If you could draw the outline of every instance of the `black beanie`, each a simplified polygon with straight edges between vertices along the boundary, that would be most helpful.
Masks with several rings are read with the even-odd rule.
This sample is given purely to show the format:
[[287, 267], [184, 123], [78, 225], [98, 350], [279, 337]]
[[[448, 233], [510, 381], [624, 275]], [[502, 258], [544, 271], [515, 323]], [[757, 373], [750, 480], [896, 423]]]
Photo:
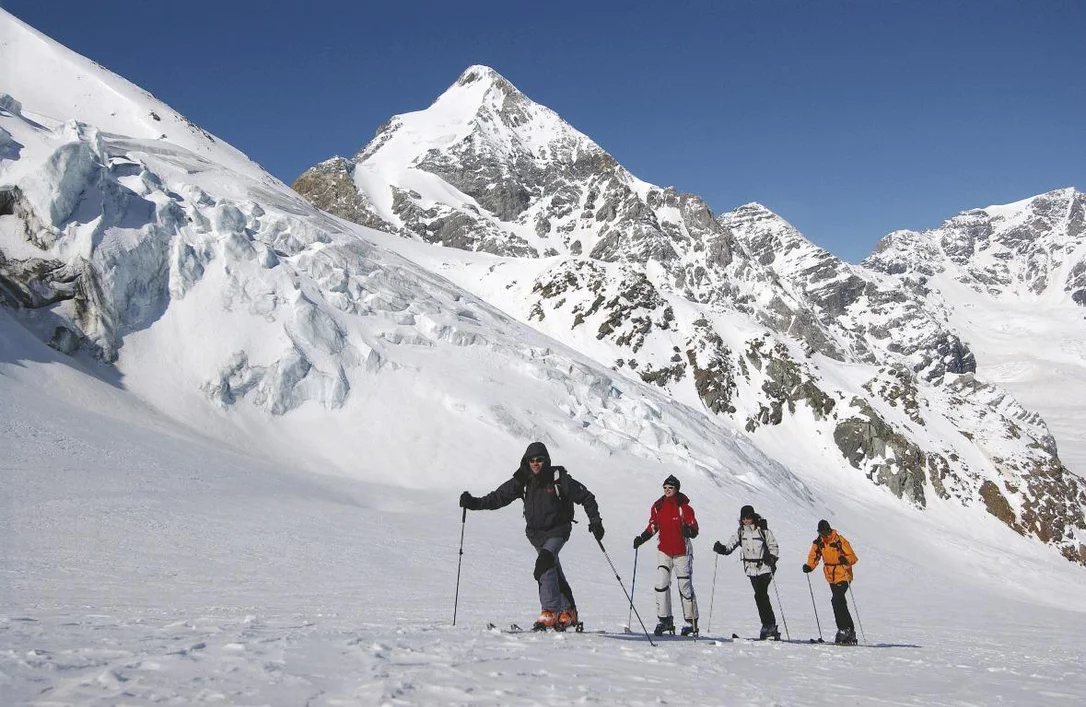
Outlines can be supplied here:
[[818, 522], [817, 529], [820, 534], [827, 533], [832, 529], [828, 521], [823, 519]]
[[674, 475], [670, 475], [664, 480], [663, 485], [667, 485], [674, 486], [677, 491], [682, 487], [678, 479]]
[[752, 506], [750, 505], [745, 505], [741, 508], [740, 515], [740, 519], [748, 517], [752, 518], [756, 515]]

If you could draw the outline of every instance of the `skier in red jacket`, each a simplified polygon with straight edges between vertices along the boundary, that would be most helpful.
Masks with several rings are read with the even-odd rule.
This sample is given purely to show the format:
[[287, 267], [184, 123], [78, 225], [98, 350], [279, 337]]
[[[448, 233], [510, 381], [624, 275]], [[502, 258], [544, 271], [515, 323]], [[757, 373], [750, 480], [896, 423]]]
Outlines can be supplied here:
[[688, 497], [680, 492], [680, 481], [671, 474], [663, 483], [663, 495], [652, 505], [648, 525], [642, 533], [634, 538], [633, 545], [635, 550], [659, 532], [659, 560], [656, 596], [658, 623], [654, 632], [658, 636], [666, 632], [674, 633], [671, 593], [671, 573], [675, 572], [686, 625], [681, 631], [682, 635], [698, 635], [698, 609], [692, 581], [692, 539], [698, 535], [698, 526], [694, 511], [690, 505]]

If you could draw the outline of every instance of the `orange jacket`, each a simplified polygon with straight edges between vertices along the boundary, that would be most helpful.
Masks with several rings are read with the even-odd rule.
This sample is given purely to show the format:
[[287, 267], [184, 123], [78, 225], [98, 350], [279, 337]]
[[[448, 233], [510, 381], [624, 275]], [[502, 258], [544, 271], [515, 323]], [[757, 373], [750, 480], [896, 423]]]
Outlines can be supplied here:
[[852, 567], [859, 559], [847, 540], [832, 529], [827, 537], [820, 536], [813, 541], [807, 560], [807, 565], [813, 569], [817, 566], [820, 560], [824, 561], [824, 573], [827, 580], [831, 585], [841, 582], [850, 582], [854, 579]]

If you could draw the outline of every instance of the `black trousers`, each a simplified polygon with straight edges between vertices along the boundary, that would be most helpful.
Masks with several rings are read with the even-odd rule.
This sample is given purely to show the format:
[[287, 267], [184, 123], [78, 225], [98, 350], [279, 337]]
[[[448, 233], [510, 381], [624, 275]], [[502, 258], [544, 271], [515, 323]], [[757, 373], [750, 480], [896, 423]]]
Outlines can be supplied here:
[[836, 624], [838, 631], [845, 630], [854, 631], [855, 629], [851, 615], [848, 608], [846, 596], [849, 586], [848, 582], [843, 581], [830, 585], [832, 595], [831, 602], [834, 614]]
[[768, 593], [768, 589], [772, 579], [772, 575], [768, 573], [749, 577], [754, 590], [756, 603], [760, 619], [763, 626], [771, 626], [776, 624], [775, 617]]

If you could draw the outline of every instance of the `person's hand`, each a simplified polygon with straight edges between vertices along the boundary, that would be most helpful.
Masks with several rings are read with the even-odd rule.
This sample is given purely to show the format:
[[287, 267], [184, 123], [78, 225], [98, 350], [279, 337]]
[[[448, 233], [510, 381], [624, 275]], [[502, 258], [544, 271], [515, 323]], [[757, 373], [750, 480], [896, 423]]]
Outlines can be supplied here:
[[807, 564], [803, 564], [802, 567], [802, 571], [805, 573], [809, 573], [813, 571], [813, 568], [811, 567]]
[[842, 555], [839, 559], [839, 564], [844, 566], [848, 566], [850, 563], [846, 557]]
[[768, 555], [765, 560], [765, 564], [770, 568], [773, 573], [776, 568], [778, 557], [773, 555]]
[[643, 544], [649, 540], [653, 535], [647, 530], [642, 533], [634, 537], [633, 547], [636, 550]]
[[729, 555], [731, 551], [726, 548], [721, 542], [718, 541], [713, 544], [713, 551], [719, 554], [725, 555]]
[[589, 531], [597, 541], [602, 541], [605, 532], [601, 521], [598, 520], [590, 522], [588, 529]]
[[479, 510], [479, 499], [471, 495], [468, 491], [464, 491], [461, 495], [459, 501], [460, 508], [461, 507], [468, 510]]
[[690, 538], [692, 539], [697, 537], [698, 531], [697, 527], [689, 525], [683, 525], [682, 529], [682, 533], [685, 538]]

